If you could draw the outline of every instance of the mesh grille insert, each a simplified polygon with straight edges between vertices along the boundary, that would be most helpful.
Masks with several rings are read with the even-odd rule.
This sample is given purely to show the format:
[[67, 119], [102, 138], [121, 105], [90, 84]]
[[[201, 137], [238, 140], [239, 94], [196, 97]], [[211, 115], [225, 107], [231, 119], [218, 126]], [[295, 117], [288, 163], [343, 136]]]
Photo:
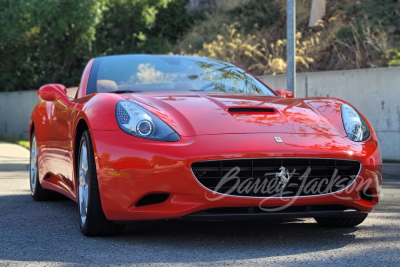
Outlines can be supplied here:
[[361, 166], [360, 162], [351, 160], [327, 159], [289, 158], [264, 158], [260, 159], [238, 159], [196, 162], [192, 164], [192, 171], [199, 182], [205, 187], [216, 192], [231, 195], [253, 197], [278, 197], [309, 196], [333, 193], [341, 190], [347, 187], [354, 182], [360, 170]]

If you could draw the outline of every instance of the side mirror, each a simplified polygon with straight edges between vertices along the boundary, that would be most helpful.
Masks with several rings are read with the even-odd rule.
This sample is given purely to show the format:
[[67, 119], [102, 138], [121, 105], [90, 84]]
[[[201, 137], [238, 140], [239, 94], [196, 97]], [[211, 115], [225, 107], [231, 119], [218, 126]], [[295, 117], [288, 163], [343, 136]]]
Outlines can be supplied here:
[[294, 98], [294, 97], [293, 93], [287, 90], [279, 89], [273, 91], [279, 95], [277, 96], [279, 96], [287, 98]]
[[49, 84], [42, 86], [38, 91], [38, 95], [40, 99], [47, 101], [54, 101], [59, 100], [65, 104], [69, 102], [66, 92], [67, 92], [65, 86], [60, 84]]

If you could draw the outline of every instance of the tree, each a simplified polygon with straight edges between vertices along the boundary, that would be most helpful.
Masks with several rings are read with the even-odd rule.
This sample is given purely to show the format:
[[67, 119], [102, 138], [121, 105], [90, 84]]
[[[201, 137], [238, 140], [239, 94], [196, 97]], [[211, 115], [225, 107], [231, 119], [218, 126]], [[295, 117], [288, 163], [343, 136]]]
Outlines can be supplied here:
[[186, 0], [0, 0], [0, 91], [26, 90], [35, 89], [46, 83], [61, 83], [67, 86], [74, 86], [78, 85], [83, 68], [89, 59], [93, 57], [110, 54], [141, 53], [168, 53], [171, 43], [175, 42], [180, 33], [190, 26], [191, 21], [185, 10]]

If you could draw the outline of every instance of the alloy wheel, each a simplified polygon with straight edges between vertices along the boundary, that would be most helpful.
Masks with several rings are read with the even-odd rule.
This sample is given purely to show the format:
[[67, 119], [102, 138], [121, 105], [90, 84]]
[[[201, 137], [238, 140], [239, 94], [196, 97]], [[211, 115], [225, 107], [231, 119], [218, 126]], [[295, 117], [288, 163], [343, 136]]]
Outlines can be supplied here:
[[37, 156], [37, 147], [36, 138], [33, 134], [31, 145], [30, 165], [30, 186], [32, 195], [34, 194], [36, 186], [37, 180], [38, 167]]
[[80, 218], [81, 226], [85, 225], [86, 220], [88, 205], [88, 156], [86, 143], [84, 140], [81, 145], [79, 163], [79, 173], [78, 171], [79, 177], [78, 197], [79, 205]]

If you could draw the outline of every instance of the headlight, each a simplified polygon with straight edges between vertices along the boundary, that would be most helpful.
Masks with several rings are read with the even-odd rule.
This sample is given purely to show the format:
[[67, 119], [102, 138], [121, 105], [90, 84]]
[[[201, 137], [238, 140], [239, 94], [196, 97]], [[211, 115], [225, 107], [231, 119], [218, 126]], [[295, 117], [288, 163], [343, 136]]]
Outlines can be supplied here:
[[179, 135], [169, 126], [155, 115], [140, 106], [133, 103], [129, 101], [119, 101], [116, 106], [116, 116], [117, 122], [120, 128], [125, 132], [131, 135], [144, 138], [161, 141], [174, 142], [180, 140]]
[[361, 116], [355, 109], [350, 106], [346, 104], [342, 104], [341, 107], [341, 111], [343, 123], [346, 132], [349, 138], [354, 141], [358, 141], [358, 142], [367, 140], [370, 136], [370, 131], [365, 121]]

